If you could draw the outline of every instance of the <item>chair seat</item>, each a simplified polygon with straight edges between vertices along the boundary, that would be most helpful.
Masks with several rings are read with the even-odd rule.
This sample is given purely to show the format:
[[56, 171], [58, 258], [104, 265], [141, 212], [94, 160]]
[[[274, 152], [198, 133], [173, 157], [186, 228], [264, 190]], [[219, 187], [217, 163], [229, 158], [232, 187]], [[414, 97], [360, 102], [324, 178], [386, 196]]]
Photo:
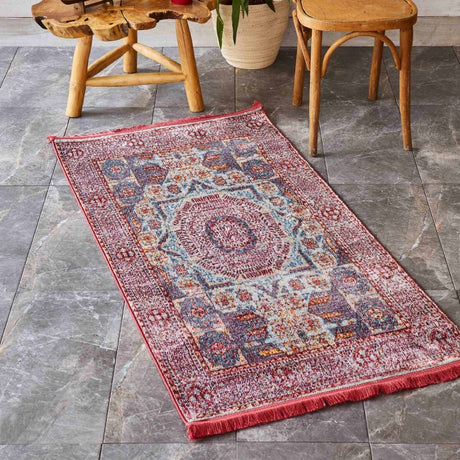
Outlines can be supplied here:
[[297, 12], [299, 20], [304, 26], [313, 29], [325, 31], [371, 31], [378, 30], [399, 29], [412, 26], [416, 22], [417, 16], [417, 8], [411, 0], [298, 0]]

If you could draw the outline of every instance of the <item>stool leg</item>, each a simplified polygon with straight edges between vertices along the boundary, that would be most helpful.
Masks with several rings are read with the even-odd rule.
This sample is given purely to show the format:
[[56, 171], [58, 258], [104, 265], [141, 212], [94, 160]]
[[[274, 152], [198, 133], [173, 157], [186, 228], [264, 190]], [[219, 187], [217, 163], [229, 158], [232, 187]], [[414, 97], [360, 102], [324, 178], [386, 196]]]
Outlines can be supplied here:
[[202, 112], [204, 108], [198, 73], [197, 70], [192, 41], [188, 25], [187, 20], [176, 20], [176, 32], [180, 59], [182, 71], [185, 75], [185, 79], [184, 84], [189, 106], [191, 112]]
[[321, 80], [321, 61], [322, 31], [313, 29], [312, 34], [311, 52], [310, 75], [309, 111], [309, 154], [314, 157], [317, 153], [318, 130], [319, 126], [320, 102]]
[[75, 50], [73, 59], [69, 90], [68, 100], [66, 114], [69, 117], [80, 117], [82, 109], [86, 88], [87, 71], [92, 42], [92, 36], [85, 36], [78, 39]]
[[[123, 57], [123, 69], [125, 73], [137, 73], [137, 52], [132, 48], [126, 52]], [[131, 46], [137, 42], [138, 36], [137, 30], [132, 29], [130, 28], [128, 32], [128, 36], [124, 38], [124, 43]]]
[[401, 56], [400, 83], [400, 107], [403, 141], [403, 146], [405, 150], [412, 150], [412, 145], [410, 121], [410, 89], [411, 67], [411, 52], [413, 37], [413, 29], [411, 28], [400, 30], [400, 52]]
[[383, 47], [383, 42], [377, 38], [374, 38], [374, 44], [372, 60], [370, 79], [369, 86], [369, 91], [368, 98], [373, 101], [377, 100], [378, 96], [379, 80], [381, 68]]
[[294, 80], [293, 99], [292, 104], [299, 107], [302, 103], [303, 95], [303, 87], [305, 79], [306, 63], [302, 51], [300, 42], [302, 38], [298, 38], [296, 59], [295, 74]]

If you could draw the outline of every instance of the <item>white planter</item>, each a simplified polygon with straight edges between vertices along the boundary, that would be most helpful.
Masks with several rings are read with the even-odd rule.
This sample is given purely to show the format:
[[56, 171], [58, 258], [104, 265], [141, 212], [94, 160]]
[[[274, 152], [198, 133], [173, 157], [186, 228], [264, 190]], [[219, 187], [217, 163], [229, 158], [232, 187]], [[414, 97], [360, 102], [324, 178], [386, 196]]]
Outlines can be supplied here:
[[[233, 36], [231, 15], [233, 10], [231, 5], [220, 5], [220, 13], [224, 23], [222, 47], [222, 54], [228, 63], [235, 67], [245, 69], [260, 69], [270, 66], [276, 59], [288, 22], [290, 9], [289, 0], [274, 1], [275, 13], [266, 4], [254, 5], [249, 5], [249, 14], [244, 16], [241, 15], [237, 34], [236, 44], [233, 43]], [[216, 26], [216, 14], [213, 10], [213, 17], [214, 29]]]

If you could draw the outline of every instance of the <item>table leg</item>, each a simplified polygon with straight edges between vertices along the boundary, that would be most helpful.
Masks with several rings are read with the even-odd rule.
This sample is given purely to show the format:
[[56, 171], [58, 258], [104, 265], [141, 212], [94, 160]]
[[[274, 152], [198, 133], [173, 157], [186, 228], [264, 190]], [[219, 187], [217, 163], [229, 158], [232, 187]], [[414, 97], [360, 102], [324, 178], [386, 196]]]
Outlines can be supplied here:
[[182, 71], [185, 75], [185, 82], [184, 80], [185, 89], [189, 106], [191, 112], [202, 112], [204, 108], [198, 73], [197, 70], [192, 41], [187, 21], [178, 19], [176, 22], [176, 31], [178, 47]]
[[72, 66], [66, 115], [69, 117], [80, 117], [81, 113], [86, 89], [86, 85], [88, 62], [92, 44], [92, 36], [85, 36], [78, 39], [74, 54]]
[[123, 68], [124, 72], [129, 73], [137, 73], [137, 53], [132, 47], [133, 44], [137, 43], [138, 37], [138, 31], [130, 28], [128, 32], [128, 36], [124, 40], [124, 44], [131, 46], [131, 49], [127, 51], [123, 58]]

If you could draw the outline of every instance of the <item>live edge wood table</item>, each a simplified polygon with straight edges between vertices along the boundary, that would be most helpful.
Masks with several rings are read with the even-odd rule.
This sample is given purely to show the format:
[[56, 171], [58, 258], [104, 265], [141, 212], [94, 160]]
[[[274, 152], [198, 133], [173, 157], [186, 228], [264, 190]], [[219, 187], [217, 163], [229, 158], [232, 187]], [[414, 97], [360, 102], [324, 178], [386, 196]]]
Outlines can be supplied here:
[[[187, 21], [205, 23], [210, 17], [210, 10], [215, 7], [215, 0], [194, 1], [189, 5], [174, 4], [169, 0], [119, 0], [75, 3], [75, 0], [43, 0], [32, 7], [32, 13], [37, 23], [58, 37], [78, 39], [74, 54], [66, 115], [70, 117], [80, 117], [87, 86], [108, 87], [166, 83], [183, 81], [190, 110], [194, 112], [202, 112], [204, 107], [191, 37]], [[137, 42], [137, 31], [155, 28], [157, 22], [164, 19], [175, 19], [180, 64], [154, 49]], [[123, 44], [95, 61], [88, 67], [93, 35], [100, 40], [105, 41], [123, 40]], [[137, 73], [137, 53], [157, 62], [164, 66], [170, 72]], [[123, 56], [123, 69], [126, 74], [95, 77], [97, 74]]]

